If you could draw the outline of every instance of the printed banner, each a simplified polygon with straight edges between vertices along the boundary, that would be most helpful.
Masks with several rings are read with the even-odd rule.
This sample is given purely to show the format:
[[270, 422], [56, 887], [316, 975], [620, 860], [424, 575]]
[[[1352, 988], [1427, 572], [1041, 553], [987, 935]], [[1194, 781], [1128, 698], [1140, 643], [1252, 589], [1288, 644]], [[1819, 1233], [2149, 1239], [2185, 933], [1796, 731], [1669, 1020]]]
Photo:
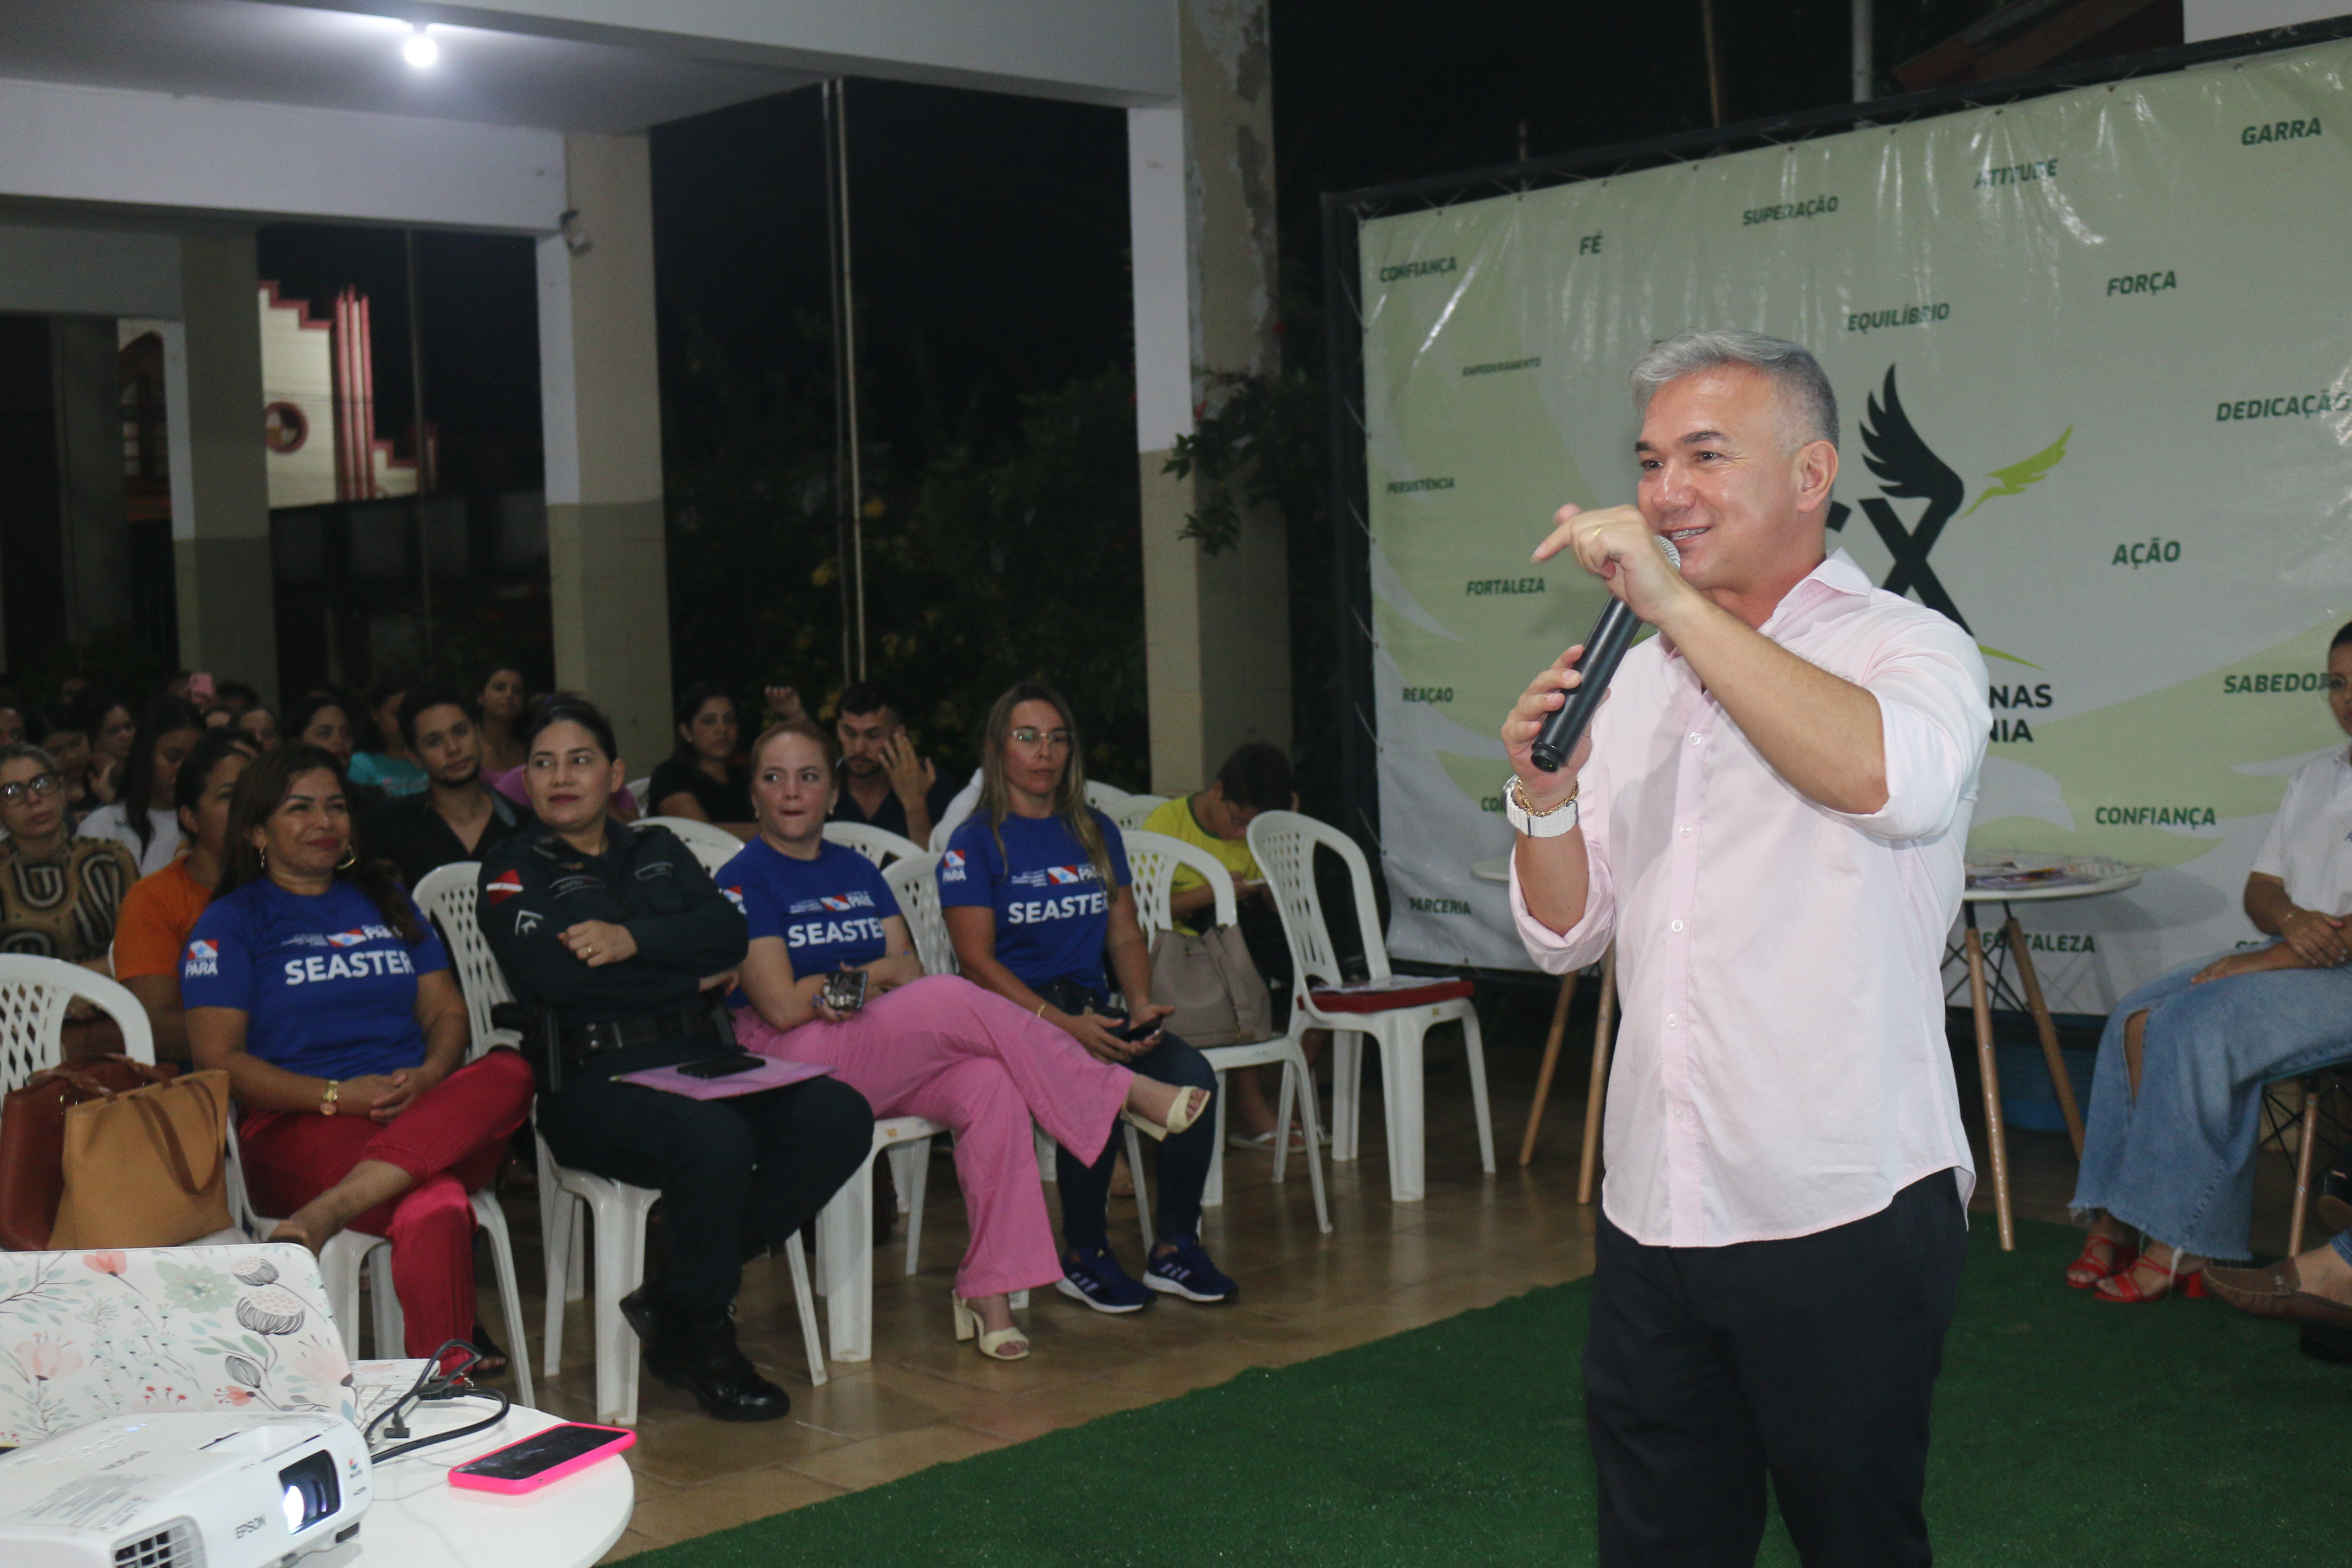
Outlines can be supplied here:
[[1502, 888], [1472, 869], [1508, 852], [1498, 722], [1532, 674], [1591, 627], [1603, 594], [1572, 561], [1528, 562], [1558, 506], [1625, 503], [1635, 489], [1628, 366], [1652, 342], [1692, 327], [1739, 326], [1803, 342], [1822, 360], [1841, 398], [1841, 469], [1830, 537], [1878, 582], [1951, 616], [1978, 638], [1992, 678], [1993, 728], [1969, 847], [2106, 857], [2150, 868], [2135, 890], [2018, 907], [2054, 1009], [2095, 1013], [2168, 966], [2254, 939], [2239, 906], [2245, 878], [2293, 769], [2342, 738], [2324, 704], [2325, 648], [2352, 610], [2352, 320], [2339, 278], [2352, 244], [2352, 106], [2345, 102], [2352, 45], [2333, 43], [2273, 57], [1367, 222], [1360, 234], [1381, 824], [1399, 956], [1526, 969]]

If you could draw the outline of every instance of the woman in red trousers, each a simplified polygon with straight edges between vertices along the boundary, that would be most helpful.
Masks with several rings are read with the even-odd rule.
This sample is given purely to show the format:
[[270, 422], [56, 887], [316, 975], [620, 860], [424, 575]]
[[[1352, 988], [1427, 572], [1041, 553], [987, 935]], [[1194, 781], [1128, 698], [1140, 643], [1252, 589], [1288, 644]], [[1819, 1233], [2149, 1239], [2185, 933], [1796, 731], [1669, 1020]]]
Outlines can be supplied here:
[[319, 1248], [346, 1226], [389, 1237], [408, 1356], [432, 1356], [449, 1340], [477, 1342], [470, 1192], [488, 1184], [531, 1103], [532, 1073], [518, 1053], [496, 1049], [467, 1065], [468, 1016], [440, 940], [386, 867], [356, 858], [343, 777], [331, 753], [298, 743], [268, 752], [237, 781], [219, 887], [182, 955], [182, 991], [194, 1065], [229, 1073], [248, 1195], [261, 1212], [289, 1215], [270, 1237]]

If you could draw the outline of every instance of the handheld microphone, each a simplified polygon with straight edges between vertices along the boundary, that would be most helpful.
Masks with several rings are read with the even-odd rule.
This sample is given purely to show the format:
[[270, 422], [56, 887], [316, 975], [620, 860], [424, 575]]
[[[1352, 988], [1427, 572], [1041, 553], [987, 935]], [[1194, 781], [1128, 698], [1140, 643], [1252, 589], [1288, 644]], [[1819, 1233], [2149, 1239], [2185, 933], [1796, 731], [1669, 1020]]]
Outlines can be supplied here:
[[[1580, 686], [1570, 691], [1561, 708], [1547, 715], [1530, 749], [1530, 761], [1546, 773], [1556, 773], [1565, 763], [1603, 699], [1608, 682], [1630, 646], [1640, 620], [1623, 601], [1612, 596], [1589, 637], [1577, 667], [1583, 678]], [[1679, 567], [1679, 551], [1669, 539], [1655, 535], [1655, 542], [1671, 564]]]

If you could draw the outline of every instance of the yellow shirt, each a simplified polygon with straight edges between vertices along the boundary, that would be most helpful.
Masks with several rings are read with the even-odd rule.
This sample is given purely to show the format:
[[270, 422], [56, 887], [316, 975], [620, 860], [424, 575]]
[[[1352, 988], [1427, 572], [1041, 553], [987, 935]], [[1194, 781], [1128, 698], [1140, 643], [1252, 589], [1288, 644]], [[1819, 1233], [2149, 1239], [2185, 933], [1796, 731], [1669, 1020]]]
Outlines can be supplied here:
[[[1142, 830], [1166, 835], [1206, 850], [1226, 867], [1236, 881], [1265, 879], [1245, 839], [1223, 839], [1213, 835], [1199, 824], [1191, 807], [1189, 797], [1177, 797], [1154, 809], [1140, 825]], [[1203, 877], [1180, 865], [1173, 873], [1171, 892], [1180, 894], [1206, 886]]]

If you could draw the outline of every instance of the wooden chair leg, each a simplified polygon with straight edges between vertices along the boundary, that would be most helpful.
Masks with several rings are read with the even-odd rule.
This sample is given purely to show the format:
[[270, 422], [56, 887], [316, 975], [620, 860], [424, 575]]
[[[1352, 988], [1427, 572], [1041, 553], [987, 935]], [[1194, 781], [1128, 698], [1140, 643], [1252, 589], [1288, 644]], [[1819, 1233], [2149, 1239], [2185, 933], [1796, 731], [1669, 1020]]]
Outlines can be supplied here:
[[2016, 963], [2021, 983], [2035, 1025], [2061, 1110], [2078, 1163], [2083, 1153], [2084, 1128], [2081, 1115], [2063, 1061], [2054, 1026], [2029, 952], [2026, 936], [2013, 913], [2006, 921], [2006, 937]]
[[1594, 1041], [1579, 1179], [1578, 1204], [1586, 1205], [1593, 1201], [1601, 1150], [1601, 1133], [1616, 1002], [1615, 953], [1612, 944], [1604, 959], [1602, 982]]
[[2015, 1246], [2007, 1155], [1983, 947], [1980, 933], [1971, 918], [1964, 932], [1964, 950], [1969, 970], [1985, 1114], [1987, 1152], [1992, 1170], [1998, 1231], [2001, 1250], [2013, 1252]]
[[1530, 1164], [1561, 1047], [1577, 975], [1572, 970], [1562, 977], [1517, 1161], [1524, 1167]]
[[2320, 1079], [2315, 1074], [2303, 1079], [2304, 1101], [2300, 1120], [2300, 1139], [2287, 1248], [2289, 1258], [2296, 1256], [2303, 1250], [2305, 1226], [2308, 1215], [2318, 1133], [2319, 1105], [2324, 1092]]

